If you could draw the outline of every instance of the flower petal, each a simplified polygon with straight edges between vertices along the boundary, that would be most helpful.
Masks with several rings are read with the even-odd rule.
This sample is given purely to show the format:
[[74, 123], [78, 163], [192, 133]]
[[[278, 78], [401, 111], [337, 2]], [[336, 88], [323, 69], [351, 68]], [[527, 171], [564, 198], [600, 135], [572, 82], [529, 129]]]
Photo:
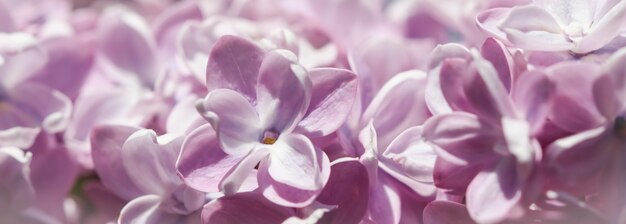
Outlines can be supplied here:
[[210, 125], [206, 124], [198, 128], [185, 137], [182, 147], [181, 152], [178, 158], [176, 165], [178, 172], [184, 180], [185, 184], [197, 190], [205, 192], [219, 192], [219, 183], [231, 168], [241, 161], [241, 157], [229, 155], [223, 152], [219, 145], [215, 133]]
[[474, 115], [460, 112], [453, 112], [453, 113], [435, 116], [427, 121], [424, 125], [423, 131], [423, 135], [426, 140], [440, 148], [437, 152], [440, 157], [454, 163], [465, 164], [492, 159], [495, 155], [493, 149], [501, 134], [496, 131], [500, 128], [492, 126]]
[[181, 181], [175, 172], [176, 170], [175, 163], [181, 147], [183, 138], [178, 138], [162, 140], [165, 136], [157, 138], [157, 134], [152, 130], [144, 129], [135, 132], [126, 140], [122, 147], [121, 158], [126, 171], [136, 185], [145, 193], [161, 195], [166, 194], [180, 185]]
[[422, 134], [423, 130], [421, 126], [417, 126], [408, 129], [403, 132], [395, 139], [390, 144], [386, 151], [383, 152], [383, 157], [389, 159], [389, 161], [383, 161], [383, 163], [396, 172], [399, 172], [409, 177], [414, 180], [427, 183], [432, 183], [434, 179], [432, 175], [435, 163], [436, 155], [433, 146], [427, 144], [424, 140]]
[[246, 99], [252, 101], [256, 100], [256, 91], [257, 81], [261, 64], [265, 54], [263, 50], [250, 41], [234, 36], [226, 35], [217, 40], [210, 52], [209, 59], [206, 71], [206, 83], [209, 90], [221, 88], [226, 88], [234, 90], [244, 95]]
[[198, 104], [198, 108], [203, 115], [211, 124], [216, 131], [221, 146], [224, 151], [231, 155], [245, 155], [258, 143], [262, 140], [262, 132], [258, 115], [250, 103], [239, 93], [229, 89], [217, 89], [210, 92], [202, 102]]
[[431, 114], [426, 105], [424, 96], [426, 83], [426, 74], [420, 71], [412, 70], [397, 75], [390, 79], [381, 89], [364, 112], [361, 118], [361, 127], [364, 127], [371, 119], [378, 134], [378, 149], [385, 149], [393, 139], [403, 131], [410, 127], [422, 124]]
[[[292, 209], [280, 206], [273, 203], [264, 198], [263, 196], [254, 192], [245, 192], [223, 197], [222, 197], [205, 205], [202, 211], [202, 224], [227, 224], [231, 223], [248, 224], [271, 224], [280, 223], [292, 216], [295, 215]], [[242, 215], [243, 210], [246, 214]]]
[[356, 99], [357, 82], [357, 78], [355, 74], [347, 70], [330, 68], [321, 68], [319, 69], [313, 69], [308, 73], [312, 81], [312, 92], [311, 101], [304, 117], [298, 124], [298, 129], [303, 130], [309, 136], [325, 136], [335, 131], [344, 123], [348, 116]]
[[143, 194], [125, 170], [122, 159], [122, 146], [128, 137], [139, 129], [123, 126], [99, 126], [92, 131], [91, 138], [91, 144], [94, 167], [96, 172], [105, 186], [118, 196], [126, 200], [130, 200]]
[[596, 65], [591, 63], [570, 62], [568, 63], [560, 63], [552, 67], [546, 71], [549, 77], [556, 85], [556, 89], [554, 93], [554, 102], [558, 102], [558, 105], [553, 106], [548, 117], [551, 120], [559, 127], [567, 131], [576, 133], [597, 127], [604, 122], [604, 118], [598, 111], [593, 101], [592, 90], [593, 81], [601, 74]]
[[447, 201], [433, 201], [427, 205], [423, 212], [424, 218], [424, 224], [473, 224], [475, 223], [471, 218], [465, 206], [461, 204], [455, 202]]
[[367, 171], [363, 165], [357, 160], [348, 160], [335, 163], [331, 165], [331, 170], [328, 182], [316, 200], [326, 205], [336, 205], [336, 208], [326, 213], [319, 222], [324, 223], [359, 223], [363, 218], [368, 208], [369, 188], [369, 183]]
[[485, 171], [478, 174], [472, 181], [468, 187], [466, 195], [467, 204], [467, 208], [470, 215], [477, 223], [496, 223], [505, 219], [517, 205], [521, 197], [520, 185], [517, 181], [517, 177], [514, 160], [509, 159], [501, 161], [494, 171]]
[[156, 195], [146, 195], [137, 198], [129, 202], [122, 210], [118, 219], [118, 223], [122, 224], [139, 223], [153, 224], [162, 223], [176, 223], [187, 224], [198, 223], [200, 218], [200, 213], [194, 213], [188, 217], [181, 215], [172, 214], [160, 209], [160, 204], [161, 198]]
[[136, 76], [142, 83], [151, 86], [154, 82], [158, 74], [156, 58], [156, 44], [148, 25], [141, 16], [119, 8], [111, 8], [105, 11], [100, 21], [98, 34], [100, 42], [99, 49], [104, 55], [106, 59], [127, 75]]
[[268, 172], [272, 179], [279, 182], [302, 190], [317, 191], [322, 189], [328, 178], [329, 162], [327, 156], [319, 149], [313, 146], [310, 140], [303, 135], [295, 134], [285, 135], [281, 136], [277, 142], [272, 145], [271, 150], [270, 158], [268, 162]]
[[517, 107], [517, 111], [523, 112], [525, 118], [531, 126], [533, 133], [539, 131], [538, 129], [542, 127], [548, 115], [552, 101], [552, 95], [556, 88], [553, 82], [542, 72], [535, 71], [531, 71], [522, 74], [518, 79], [512, 93], [511, 93], [513, 101]]
[[599, 127], [560, 139], [552, 143], [548, 148], [547, 152], [551, 162], [555, 167], [559, 175], [569, 180], [582, 180], [581, 178], [590, 177], [598, 172], [612, 156], [611, 151], [620, 147], [617, 139], [613, 137], [613, 133], [605, 127]]
[[227, 174], [223, 177], [219, 185], [220, 190], [226, 195], [230, 195], [238, 192], [240, 188], [245, 182], [248, 178], [250, 174], [256, 166], [266, 158], [270, 152], [269, 148], [262, 146], [260, 146], [253, 149], [234, 166], [229, 170]]
[[312, 83], [306, 70], [298, 63], [295, 55], [287, 50], [275, 50], [268, 53], [263, 60], [259, 71], [257, 95], [257, 110], [264, 129], [274, 131], [280, 133], [290, 133], [304, 116], [311, 100], [312, 92]]
[[568, 41], [561, 32], [561, 27], [552, 15], [540, 7], [533, 5], [521, 6], [512, 8], [507, 16], [502, 20], [500, 29], [505, 32], [509, 41], [515, 46], [526, 50], [547, 51], [562, 51], [569, 50], [574, 48], [574, 44]]

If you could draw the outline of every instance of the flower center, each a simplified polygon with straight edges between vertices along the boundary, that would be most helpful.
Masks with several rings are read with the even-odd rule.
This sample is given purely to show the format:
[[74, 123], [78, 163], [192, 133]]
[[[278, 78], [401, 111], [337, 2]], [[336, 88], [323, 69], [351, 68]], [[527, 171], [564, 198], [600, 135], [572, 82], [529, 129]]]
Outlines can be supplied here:
[[277, 140], [279, 136], [279, 134], [273, 131], [265, 131], [263, 137], [261, 141], [264, 144], [271, 145], [275, 143]]
[[623, 116], [618, 116], [617, 118], [616, 116], [613, 126], [614, 130], [617, 135], [621, 137], [626, 138], [626, 118]]

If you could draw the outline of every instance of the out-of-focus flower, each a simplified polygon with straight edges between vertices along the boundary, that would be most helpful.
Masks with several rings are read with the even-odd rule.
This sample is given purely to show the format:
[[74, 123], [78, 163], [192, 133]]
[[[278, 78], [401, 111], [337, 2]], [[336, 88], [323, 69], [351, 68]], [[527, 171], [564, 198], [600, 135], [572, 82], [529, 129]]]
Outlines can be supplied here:
[[626, 3], [619, 1], [596, 1], [578, 0], [572, 1], [560, 0], [556, 1], [550, 0], [535, 0], [533, 4], [508, 8], [500, 8], [488, 10], [478, 15], [477, 22], [484, 31], [510, 45], [531, 51], [570, 51], [577, 54], [585, 54], [599, 49], [605, 46], [624, 31], [624, 24], [626, 13]]
[[199, 219], [199, 210], [205, 202], [204, 194], [186, 186], [176, 173], [175, 164], [183, 139], [175, 136], [158, 136], [152, 131], [120, 126], [102, 126], [95, 130], [92, 139], [95, 168], [105, 185], [121, 198], [131, 201], [122, 209], [118, 223], [160, 223], [164, 222], [171, 223], [197, 223]]

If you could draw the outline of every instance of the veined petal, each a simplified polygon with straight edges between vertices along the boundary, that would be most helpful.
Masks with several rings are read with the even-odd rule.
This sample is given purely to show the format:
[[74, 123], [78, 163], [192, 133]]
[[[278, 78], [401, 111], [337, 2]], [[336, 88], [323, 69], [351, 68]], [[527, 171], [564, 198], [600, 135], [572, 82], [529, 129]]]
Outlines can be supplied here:
[[226, 35], [217, 40], [210, 52], [209, 59], [206, 71], [206, 83], [209, 91], [220, 88], [226, 88], [234, 90], [240, 93], [251, 102], [256, 100], [256, 96], [257, 81], [259, 74], [259, 70], [265, 54], [263, 50], [248, 40], [234, 36]]
[[268, 162], [268, 172], [272, 179], [279, 182], [299, 189], [311, 191], [317, 191], [322, 189], [328, 179], [329, 161], [326, 155], [319, 149], [313, 146], [309, 139], [302, 135], [294, 134], [281, 136], [275, 144], [271, 146], [271, 153]]
[[176, 164], [177, 170], [183, 179], [185, 184], [197, 190], [205, 192], [219, 192], [219, 184], [229, 170], [240, 162], [242, 157], [229, 155], [222, 151], [213, 128], [208, 123], [198, 128], [189, 134], [183, 142], [181, 151]]

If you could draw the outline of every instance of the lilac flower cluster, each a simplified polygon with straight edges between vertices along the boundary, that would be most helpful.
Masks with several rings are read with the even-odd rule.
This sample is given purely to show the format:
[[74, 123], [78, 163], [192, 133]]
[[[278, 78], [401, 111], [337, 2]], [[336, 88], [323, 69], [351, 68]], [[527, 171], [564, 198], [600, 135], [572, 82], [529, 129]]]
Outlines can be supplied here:
[[0, 0], [0, 224], [106, 223], [202, 224], [319, 224], [576, 223], [626, 224], [626, 1], [616, 0], [131, 0]]

